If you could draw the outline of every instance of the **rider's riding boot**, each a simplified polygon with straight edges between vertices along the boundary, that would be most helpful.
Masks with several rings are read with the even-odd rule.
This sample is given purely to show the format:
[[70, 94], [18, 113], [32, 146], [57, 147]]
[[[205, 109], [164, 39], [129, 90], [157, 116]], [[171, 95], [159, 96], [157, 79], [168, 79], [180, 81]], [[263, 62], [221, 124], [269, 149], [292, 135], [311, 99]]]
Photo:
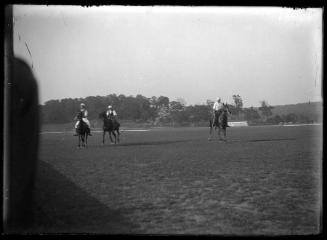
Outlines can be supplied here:
[[88, 129], [88, 135], [91, 136], [92, 136], [90, 129], [89, 127]]
[[72, 136], [78, 136], [78, 132], [76, 128], [75, 127], [75, 131], [76, 131], [74, 135]]

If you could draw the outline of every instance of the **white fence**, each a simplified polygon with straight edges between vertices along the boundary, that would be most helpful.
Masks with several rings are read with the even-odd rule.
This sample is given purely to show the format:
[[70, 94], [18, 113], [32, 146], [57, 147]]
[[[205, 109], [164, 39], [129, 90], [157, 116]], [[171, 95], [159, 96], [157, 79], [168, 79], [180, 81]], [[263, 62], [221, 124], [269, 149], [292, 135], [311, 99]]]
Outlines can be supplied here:
[[239, 126], [248, 126], [248, 122], [246, 121], [242, 121], [238, 122], [228, 122], [228, 125], [232, 127]]

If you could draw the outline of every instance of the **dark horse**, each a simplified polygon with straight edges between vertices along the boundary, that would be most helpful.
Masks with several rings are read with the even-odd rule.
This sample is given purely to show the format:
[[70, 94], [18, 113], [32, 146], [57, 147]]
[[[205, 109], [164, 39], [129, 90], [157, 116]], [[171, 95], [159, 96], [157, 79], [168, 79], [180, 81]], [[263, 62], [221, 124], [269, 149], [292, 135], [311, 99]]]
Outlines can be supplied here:
[[[210, 134], [209, 139], [207, 140], [211, 140], [212, 133], [213, 129], [216, 130], [218, 129], [218, 132], [219, 140], [223, 140], [226, 141], [226, 128], [229, 127], [228, 124], [228, 114], [230, 114], [230, 112], [227, 104], [223, 104], [223, 109], [219, 110], [221, 111], [219, 117], [215, 114], [213, 114], [213, 117], [209, 120]], [[221, 138], [221, 130], [223, 131], [224, 137], [225, 138]]]
[[77, 115], [77, 119], [79, 122], [77, 129], [78, 139], [78, 147], [81, 147], [81, 141], [82, 143], [82, 147], [87, 147], [88, 129], [88, 128], [87, 124], [83, 121], [82, 117], [82, 113], [81, 112]]
[[[98, 116], [103, 119], [103, 145], [105, 142], [105, 133], [108, 132], [109, 134], [110, 139], [112, 143], [114, 142], [115, 144], [120, 141], [119, 139], [120, 133], [119, 129], [120, 125], [120, 123], [113, 119], [112, 118], [112, 117], [106, 115], [106, 111], [102, 113]], [[114, 140], [113, 142], [112, 135], [114, 136]], [[116, 134], [117, 132], [117, 136]]]

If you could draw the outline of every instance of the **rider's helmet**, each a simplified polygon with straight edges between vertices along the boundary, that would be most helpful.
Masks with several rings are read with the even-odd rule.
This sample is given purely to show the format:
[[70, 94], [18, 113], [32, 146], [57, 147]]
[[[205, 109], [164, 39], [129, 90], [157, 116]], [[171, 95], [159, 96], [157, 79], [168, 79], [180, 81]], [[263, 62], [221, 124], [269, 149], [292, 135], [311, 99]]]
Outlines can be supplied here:
[[110, 105], [109, 104], [108, 109], [112, 109], [112, 106]]
[[217, 97], [217, 102], [221, 101], [221, 98], [219, 97]]
[[80, 106], [81, 108], [85, 108], [85, 104], [83, 103], [81, 103]]

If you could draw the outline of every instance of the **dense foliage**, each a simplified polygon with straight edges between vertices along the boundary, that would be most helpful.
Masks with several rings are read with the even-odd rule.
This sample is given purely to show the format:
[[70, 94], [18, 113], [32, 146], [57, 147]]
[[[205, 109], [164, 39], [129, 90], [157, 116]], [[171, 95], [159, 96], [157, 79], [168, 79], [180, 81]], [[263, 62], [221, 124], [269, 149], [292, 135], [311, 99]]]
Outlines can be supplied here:
[[[204, 125], [212, 115], [212, 109], [213, 101], [207, 100], [206, 104], [198, 105], [186, 105], [185, 100], [181, 98], [171, 101], [168, 97], [162, 96], [157, 97], [153, 96], [149, 98], [141, 95], [131, 96], [111, 94], [106, 96], [91, 96], [84, 98], [67, 98], [59, 100], [50, 100], [41, 105], [42, 123], [65, 123], [72, 122], [74, 118], [79, 110], [79, 106], [82, 102], [86, 104], [89, 115], [89, 119], [98, 119], [100, 113], [106, 110], [108, 105], [112, 105], [118, 114], [119, 120], [127, 120], [147, 123], [155, 125], [168, 125], [172, 126], [189, 125]], [[248, 108], [243, 108], [243, 99], [238, 95], [232, 95], [234, 103], [229, 104], [231, 114], [229, 119], [233, 121], [247, 121], [251, 124], [278, 124], [281, 122], [309, 122], [318, 121], [317, 116], [302, 114], [289, 113], [283, 114], [273, 114], [274, 107], [268, 105], [267, 101], [261, 101], [261, 107], [257, 108], [252, 107]]]

